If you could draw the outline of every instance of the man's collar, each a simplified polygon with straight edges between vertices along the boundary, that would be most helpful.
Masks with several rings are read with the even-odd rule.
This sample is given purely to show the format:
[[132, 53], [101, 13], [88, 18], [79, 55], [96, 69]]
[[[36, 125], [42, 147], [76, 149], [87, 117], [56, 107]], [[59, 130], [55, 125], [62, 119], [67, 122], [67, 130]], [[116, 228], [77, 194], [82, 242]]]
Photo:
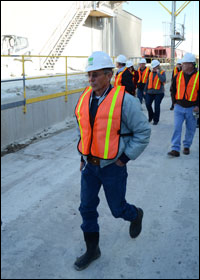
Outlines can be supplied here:
[[[109, 86], [99, 98], [100, 98], [108, 94], [108, 92], [112, 89], [112, 85], [110, 84]], [[98, 98], [95, 94], [94, 90], [92, 93], [92, 98]]]

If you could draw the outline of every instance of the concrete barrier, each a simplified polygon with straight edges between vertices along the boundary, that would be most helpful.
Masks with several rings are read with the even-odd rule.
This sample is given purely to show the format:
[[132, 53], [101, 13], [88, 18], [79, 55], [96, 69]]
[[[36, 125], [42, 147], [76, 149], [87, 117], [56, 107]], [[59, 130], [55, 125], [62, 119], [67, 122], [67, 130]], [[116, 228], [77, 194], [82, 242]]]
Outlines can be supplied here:
[[65, 120], [74, 116], [74, 109], [79, 97], [82, 92], [68, 95], [68, 99], [67, 103], [64, 96], [35, 103], [27, 104], [27, 111], [24, 115], [22, 106], [18, 107], [1, 110], [1, 150], [4, 150], [8, 145], [19, 142], [34, 136], [37, 133], [41, 132], [46, 129]]

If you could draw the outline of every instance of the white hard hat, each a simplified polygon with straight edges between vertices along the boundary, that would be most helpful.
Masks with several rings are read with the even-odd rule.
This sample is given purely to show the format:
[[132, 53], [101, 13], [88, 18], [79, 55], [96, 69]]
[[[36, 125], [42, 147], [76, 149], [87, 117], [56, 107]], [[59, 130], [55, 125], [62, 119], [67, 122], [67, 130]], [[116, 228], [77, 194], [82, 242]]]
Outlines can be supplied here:
[[120, 54], [120, 56], [119, 54], [116, 60], [116, 62], [125, 64], [127, 60], [127, 58], [123, 55]]
[[88, 63], [86, 68], [86, 72], [98, 70], [108, 68], [115, 68], [115, 66], [112, 61], [112, 60], [108, 54], [102, 51], [96, 51], [91, 54], [91, 55], [88, 59]]
[[145, 58], [141, 58], [140, 62], [138, 63], [143, 64], [143, 63], [146, 64], [147, 63]]
[[190, 53], [186, 53], [183, 58], [182, 61], [182, 63], [188, 62], [195, 63], [196, 62], [196, 58], [195, 58], [194, 54]]
[[177, 64], [182, 64], [182, 59], [177, 59], [176, 65]]
[[133, 62], [130, 60], [129, 59], [126, 63], [126, 67], [128, 68], [132, 66], [133, 66]]
[[160, 66], [160, 62], [157, 60], [152, 60], [151, 67], [154, 68], [158, 66], [159, 64]]

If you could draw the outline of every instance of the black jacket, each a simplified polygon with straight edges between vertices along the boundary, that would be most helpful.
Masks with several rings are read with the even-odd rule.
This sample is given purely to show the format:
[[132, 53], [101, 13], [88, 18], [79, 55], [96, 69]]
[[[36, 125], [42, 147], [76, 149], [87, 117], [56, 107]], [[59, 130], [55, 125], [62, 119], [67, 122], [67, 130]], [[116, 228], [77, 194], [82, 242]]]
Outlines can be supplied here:
[[122, 86], [125, 86], [125, 90], [132, 95], [134, 95], [135, 90], [135, 86], [133, 82], [133, 76], [127, 68], [122, 75]]

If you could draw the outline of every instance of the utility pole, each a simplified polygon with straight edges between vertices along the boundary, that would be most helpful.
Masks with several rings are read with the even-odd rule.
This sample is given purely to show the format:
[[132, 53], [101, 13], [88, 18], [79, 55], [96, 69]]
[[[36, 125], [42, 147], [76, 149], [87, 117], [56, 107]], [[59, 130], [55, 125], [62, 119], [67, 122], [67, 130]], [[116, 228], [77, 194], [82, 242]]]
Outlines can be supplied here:
[[[172, 9], [171, 13], [160, 1], [156, 1], [171, 15], [171, 36], [170, 34], [171, 42], [171, 66], [174, 67], [175, 61], [175, 50], [178, 45], [184, 40], [185, 40], [184, 35], [184, 25], [183, 25], [181, 34], [177, 32], [176, 31], [176, 18], [181, 12], [191, 1], [185, 1], [177, 11], [176, 10], [176, 2], [178, 1], [172, 1]], [[175, 43], [176, 39], [178, 41], [179, 41], [176, 45]]]
[[176, 22], [176, 18], [175, 14], [176, 8], [176, 1], [172, 1], [172, 5], [171, 20], [171, 65], [174, 69], [175, 61], [175, 36]]

